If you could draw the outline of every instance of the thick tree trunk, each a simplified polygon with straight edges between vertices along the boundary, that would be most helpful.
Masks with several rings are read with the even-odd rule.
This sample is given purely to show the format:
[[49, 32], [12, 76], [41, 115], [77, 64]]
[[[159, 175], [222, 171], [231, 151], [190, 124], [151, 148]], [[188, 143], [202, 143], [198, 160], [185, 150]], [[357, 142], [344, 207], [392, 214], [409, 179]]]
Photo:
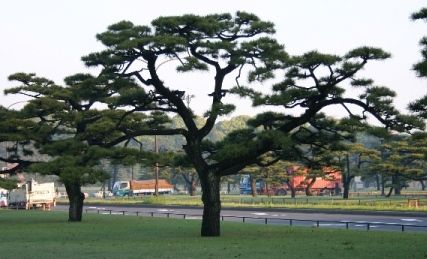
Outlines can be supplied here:
[[343, 199], [348, 199], [349, 197], [350, 182], [349, 181], [345, 181], [343, 184]]
[[255, 176], [254, 178], [251, 174], [250, 179], [251, 183], [251, 187], [252, 197], [256, 197], [257, 196], [256, 181]]
[[346, 171], [342, 178], [343, 184], [343, 199], [348, 199], [349, 197], [349, 192], [351, 180], [356, 176], [352, 175], [351, 176], [350, 167], [350, 162], [349, 155], [347, 155], [346, 158]]
[[394, 194], [398, 196], [401, 195], [401, 188], [398, 186], [396, 186], [394, 190]]
[[[395, 175], [393, 175], [392, 178], [392, 186], [394, 190], [394, 194], [396, 195], [400, 195], [401, 193], [401, 188], [402, 188], [400, 183], [400, 179], [399, 176]], [[391, 194], [391, 193], [390, 191], [390, 195], [387, 196], [390, 196]]]
[[401, 195], [401, 192], [402, 186], [400, 182], [400, 179], [398, 175], [394, 175], [392, 179], [394, 187], [394, 194], [397, 195]]
[[349, 197], [350, 184], [352, 179], [355, 177], [353, 176], [345, 176], [347, 175], [343, 176], [343, 199], [348, 199]]
[[308, 183], [305, 191], [307, 196], [313, 196], [312, 191], [311, 193], [311, 188], [314, 184], [316, 180], [316, 178], [314, 177], [312, 178], [311, 178], [309, 183]]
[[207, 172], [199, 175], [202, 188], [202, 200], [204, 205], [201, 232], [201, 236], [220, 236], [220, 214], [221, 210], [220, 191], [220, 177], [213, 172]]
[[65, 186], [69, 201], [69, 217], [68, 221], [73, 222], [78, 222], [82, 221], [83, 203], [83, 202], [85, 198], [84, 194], [81, 191], [81, 185], [78, 183], [65, 183]]

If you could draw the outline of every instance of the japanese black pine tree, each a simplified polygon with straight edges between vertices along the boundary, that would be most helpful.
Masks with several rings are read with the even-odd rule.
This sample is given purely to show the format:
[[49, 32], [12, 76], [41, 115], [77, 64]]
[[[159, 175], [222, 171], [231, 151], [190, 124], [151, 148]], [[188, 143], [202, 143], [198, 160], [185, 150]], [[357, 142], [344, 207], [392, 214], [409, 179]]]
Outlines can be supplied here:
[[[422, 60], [414, 64], [413, 68], [416, 72], [419, 77], [427, 77], [427, 36], [424, 36], [420, 41]], [[427, 118], [427, 94], [421, 98], [412, 102], [409, 106], [410, 109], [424, 118]], [[427, 8], [423, 8], [417, 12], [411, 15], [412, 20], [422, 20], [427, 21]]]
[[101, 169], [101, 159], [109, 158], [119, 159], [129, 155], [138, 156], [139, 154], [115, 146], [129, 139], [127, 135], [123, 138], [124, 132], [136, 126], [140, 130], [149, 127], [141, 125], [147, 123], [152, 127], [163, 121], [160, 115], [153, 116], [156, 120], [142, 114], [134, 114], [130, 116], [124, 116], [126, 112], [97, 108], [100, 102], [107, 103], [114, 103], [121, 100], [112, 97], [115, 93], [123, 91], [122, 96], [129, 92], [136, 93], [133, 89], [136, 85], [127, 79], [113, 79], [103, 76], [95, 77], [88, 74], [76, 74], [65, 79], [65, 86], [61, 86], [48, 79], [38, 77], [34, 74], [17, 73], [10, 76], [9, 80], [20, 83], [15, 87], [7, 89], [5, 94], [21, 94], [30, 98], [20, 111], [5, 110], [5, 116], [9, 119], [1, 127], [9, 127], [5, 134], [4, 139], [15, 144], [6, 157], [2, 157], [4, 161], [16, 163], [20, 167], [25, 167], [27, 171], [32, 171], [48, 175], [56, 175], [65, 186], [70, 205], [69, 210], [69, 221], [81, 221], [84, 196], [80, 186], [106, 180], [107, 174]]
[[[97, 35], [97, 39], [105, 46], [105, 50], [87, 55], [83, 59], [86, 65], [100, 67], [103, 74], [124, 78], [133, 78], [152, 100], [139, 99], [137, 94], [129, 94], [110, 108], [126, 110], [128, 115], [153, 111], [162, 111], [179, 115], [186, 127], [165, 129], [153, 128], [151, 135], [178, 134], [184, 136], [186, 142], [183, 148], [198, 173], [202, 189], [202, 200], [204, 205], [201, 236], [220, 236], [220, 177], [236, 174], [248, 165], [255, 163], [266, 153], [273, 151], [279, 154], [291, 144], [291, 134], [301, 126], [309, 122], [324, 108], [330, 106], [339, 107], [351, 117], [360, 120], [365, 120], [368, 113], [388, 127], [412, 128], [407, 117], [402, 116], [393, 108], [392, 101], [395, 93], [386, 87], [373, 85], [373, 80], [357, 77], [358, 72], [369, 62], [389, 58], [389, 54], [378, 48], [362, 47], [354, 49], [343, 55], [330, 55], [314, 51], [290, 58], [283, 46], [272, 37], [275, 31], [273, 23], [263, 21], [253, 14], [238, 11], [235, 15], [221, 14], [201, 16], [191, 15], [160, 17], [147, 26], [139, 26], [127, 21], [119, 22], [108, 27], [107, 31]], [[249, 128], [233, 132], [220, 143], [210, 143], [205, 141], [220, 116], [229, 114], [236, 106], [227, 102], [227, 97], [233, 94], [252, 99], [254, 106], [273, 107], [275, 112], [259, 115]], [[194, 94], [185, 92], [183, 87], [158, 70], [170, 65], [178, 73], [201, 71], [206, 78], [197, 83], [200, 88], [208, 89], [210, 101], [206, 103], [206, 120], [202, 126], [196, 125], [194, 112], [185, 101], [185, 96]], [[358, 88], [359, 94], [345, 95], [347, 89]], [[131, 136], [139, 134], [135, 126], [125, 132]], [[235, 79], [232, 84], [227, 78]], [[275, 76], [278, 81], [273, 83]]]

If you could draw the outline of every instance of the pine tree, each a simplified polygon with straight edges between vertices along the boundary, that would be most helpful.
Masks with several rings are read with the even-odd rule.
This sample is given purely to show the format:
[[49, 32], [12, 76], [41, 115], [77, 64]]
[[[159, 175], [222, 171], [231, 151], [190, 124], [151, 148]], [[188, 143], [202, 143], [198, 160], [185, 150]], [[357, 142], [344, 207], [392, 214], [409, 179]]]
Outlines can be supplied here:
[[[16, 143], [10, 151], [7, 157], [1, 158], [6, 161], [17, 163], [20, 168], [46, 175], [56, 175], [65, 186], [70, 204], [69, 211], [69, 221], [81, 221], [84, 195], [81, 191], [81, 186], [105, 180], [108, 176], [101, 168], [101, 159], [106, 158], [122, 159], [128, 154], [138, 155], [137, 153], [114, 146], [128, 139], [123, 132], [128, 130], [135, 126], [142, 129], [141, 124], [149, 123], [153, 118], [137, 114], [125, 117], [125, 111], [103, 110], [97, 109], [95, 104], [101, 102], [114, 102], [118, 101], [113, 95], [118, 92], [123, 91], [131, 92], [135, 84], [125, 79], [112, 79], [104, 76], [96, 77], [86, 74], [76, 74], [65, 79], [66, 86], [61, 86], [48, 79], [38, 77], [34, 74], [17, 73], [9, 76], [9, 80], [21, 84], [5, 90], [5, 94], [22, 94], [30, 98], [21, 111], [2, 110], [7, 122], [0, 125], [10, 128], [3, 138], [9, 142], [13, 140]], [[155, 114], [156, 122], [151, 125], [157, 125], [160, 116]]]
[[[90, 54], [83, 58], [86, 65], [100, 67], [103, 74], [125, 78], [134, 78], [139, 84], [140, 89], [145, 89], [151, 99], [147, 103], [145, 98], [139, 99], [130, 94], [120, 102], [110, 106], [115, 109], [128, 108], [128, 114], [155, 111], [174, 113], [180, 116], [186, 127], [181, 128], [155, 129], [150, 132], [135, 129], [126, 131], [131, 138], [138, 134], [167, 135], [175, 134], [184, 136], [186, 142], [183, 148], [198, 173], [203, 193], [202, 198], [204, 206], [201, 232], [202, 236], [220, 236], [220, 177], [236, 174], [248, 165], [255, 163], [263, 154], [273, 151], [287, 150], [293, 131], [313, 119], [323, 108], [334, 105], [342, 107], [351, 117], [363, 120], [368, 112], [388, 127], [406, 130], [414, 128], [411, 119], [398, 113], [392, 106], [393, 91], [385, 87], [374, 86], [372, 80], [357, 77], [357, 73], [369, 62], [389, 58], [389, 54], [379, 48], [367, 47], [356, 48], [341, 56], [325, 54], [314, 51], [291, 58], [271, 35], [275, 32], [274, 24], [260, 20], [256, 15], [238, 11], [234, 16], [229, 14], [216, 14], [203, 16], [191, 15], [160, 17], [152, 22], [151, 26], [138, 26], [126, 20], [109, 26], [107, 31], [96, 35], [106, 50]], [[255, 106], [271, 106], [284, 109], [281, 113], [270, 112], [260, 115], [250, 123], [249, 128], [235, 131], [219, 143], [206, 142], [206, 138], [220, 116], [229, 114], [236, 106], [226, 102], [227, 96], [235, 94], [252, 99]], [[186, 93], [158, 71], [159, 66], [173, 66], [178, 73], [204, 71], [207, 79], [200, 83], [201, 87], [211, 87], [210, 102], [205, 113], [206, 121], [198, 128], [193, 111], [184, 98], [193, 93]], [[271, 88], [271, 95], [256, 89], [256, 85], [266, 88], [277, 73], [281, 72], [286, 76]], [[360, 89], [361, 95], [348, 97], [344, 96], [346, 82]], [[224, 84], [226, 77], [235, 77], [236, 87]], [[360, 107], [363, 113], [354, 115], [349, 105]], [[287, 112], [299, 108], [299, 113]]]

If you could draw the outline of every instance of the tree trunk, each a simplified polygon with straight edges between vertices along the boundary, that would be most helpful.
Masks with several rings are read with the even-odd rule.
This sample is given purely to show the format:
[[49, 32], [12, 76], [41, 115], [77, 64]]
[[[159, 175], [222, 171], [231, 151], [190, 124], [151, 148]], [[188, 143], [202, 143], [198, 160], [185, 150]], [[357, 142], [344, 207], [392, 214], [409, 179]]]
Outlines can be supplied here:
[[191, 182], [189, 182], [185, 181], [185, 188], [190, 195], [191, 197], [192, 195], [192, 189]]
[[316, 180], [316, 177], [312, 177], [314, 178], [311, 178], [309, 183], [308, 183], [305, 191], [307, 196], [313, 196], [312, 191], [311, 193], [311, 188], [314, 184]]
[[385, 196], [385, 183], [384, 174], [381, 174], [381, 196]]
[[78, 183], [64, 183], [65, 186], [69, 201], [69, 217], [68, 221], [71, 222], [78, 222], [82, 221], [83, 203], [83, 202], [85, 198], [84, 194], [81, 191], [81, 185]]
[[343, 199], [348, 199], [349, 197], [349, 192], [351, 180], [355, 177], [353, 176], [349, 176], [345, 175], [344, 177], [343, 175]]
[[187, 176], [186, 173], [181, 173], [182, 176], [185, 182], [186, 187], [190, 195], [191, 196], [195, 196], [196, 188], [196, 173], [189, 173]]
[[421, 188], [422, 191], [425, 191], [426, 187], [425, 182], [422, 180], [420, 180]]
[[345, 175], [344, 173], [342, 177], [343, 185], [343, 199], [348, 199], [349, 197], [349, 192], [351, 180], [354, 176], [352, 177], [350, 173], [350, 161], [348, 153], [346, 156], [346, 170]]
[[267, 197], [271, 197], [270, 187], [268, 183], [267, 182], [266, 180], [265, 183], [265, 188], [267, 196]]
[[102, 195], [102, 199], [105, 199], [106, 198], [105, 194], [106, 196], [106, 189], [105, 191], [106, 185], [104, 180], [102, 187], [101, 186]]
[[390, 187], [390, 189], [387, 195], [386, 196], [387, 198], [390, 197], [393, 191], [394, 187]]
[[396, 186], [394, 190], [394, 194], [398, 196], [401, 195], [401, 187], [400, 186]]
[[221, 210], [220, 191], [220, 179], [221, 177], [210, 171], [202, 172], [199, 176], [203, 194], [202, 195], [202, 200], [204, 205], [201, 232], [201, 236], [220, 236], [220, 214]]
[[288, 187], [291, 192], [291, 198], [295, 198], [296, 196], [296, 190], [292, 184], [288, 181], [285, 181], [285, 183], [286, 183]]
[[190, 187], [190, 196], [195, 196], [196, 190], [196, 181], [195, 177], [192, 177]]
[[400, 195], [401, 193], [402, 185], [401, 187], [400, 179], [398, 175], [396, 175], [392, 177], [392, 183], [394, 187], [394, 194], [396, 195]]
[[250, 179], [251, 183], [251, 187], [252, 197], [256, 197], [257, 196], [256, 181], [255, 176], [254, 178], [251, 174]]
[[381, 189], [380, 180], [380, 176], [377, 172], [375, 179], [376, 179], [376, 185], [377, 191], [380, 191]]

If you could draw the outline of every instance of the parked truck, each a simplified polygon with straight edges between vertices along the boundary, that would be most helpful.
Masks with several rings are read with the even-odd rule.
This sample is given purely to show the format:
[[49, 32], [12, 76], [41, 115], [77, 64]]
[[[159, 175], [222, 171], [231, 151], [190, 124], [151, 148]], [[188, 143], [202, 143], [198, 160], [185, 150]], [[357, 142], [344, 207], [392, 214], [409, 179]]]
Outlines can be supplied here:
[[20, 208], [25, 209], [40, 208], [49, 210], [56, 205], [56, 196], [55, 187], [53, 182], [47, 183], [38, 183], [34, 180], [31, 180], [22, 185], [15, 189], [9, 192], [8, 197], [8, 204], [10, 208]]
[[[114, 196], [127, 196], [150, 195], [155, 193], [156, 179], [151, 179], [149, 180], [140, 180], [122, 181], [118, 181], [114, 183], [112, 192]], [[158, 194], [169, 194], [174, 192], [174, 186], [170, 184], [170, 183], [163, 179], [158, 179]]]

